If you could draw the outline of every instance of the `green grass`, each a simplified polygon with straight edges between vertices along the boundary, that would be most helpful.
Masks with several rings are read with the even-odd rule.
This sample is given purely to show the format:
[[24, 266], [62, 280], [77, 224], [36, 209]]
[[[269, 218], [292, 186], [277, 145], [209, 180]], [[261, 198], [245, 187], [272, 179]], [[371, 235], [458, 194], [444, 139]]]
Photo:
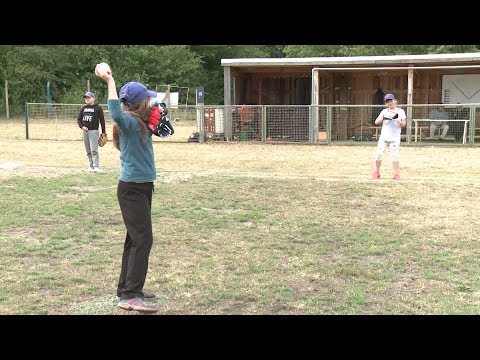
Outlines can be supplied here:
[[[477, 197], [479, 185], [442, 184], [444, 193], [452, 195], [439, 202], [428, 182], [380, 185], [376, 182], [325, 181], [313, 178], [293, 179], [212, 174], [167, 182], [157, 181], [153, 200], [154, 244], [151, 253], [146, 287], [158, 293], [161, 314], [480, 314], [480, 294], [478, 220], [471, 213], [479, 210]], [[124, 314], [116, 305], [116, 284], [119, 273], [125, 231], [116, 197], [117, 172], [106, 172], [99, 174], [74, 174], [46, 179], [35, 177], [14, 177], [3, 179], [0, 188], [0, 278], [0, 314]], [[168, 178], [176, 178], [173, 171]], [[413, 199], [412, 194], [423, 194]]]

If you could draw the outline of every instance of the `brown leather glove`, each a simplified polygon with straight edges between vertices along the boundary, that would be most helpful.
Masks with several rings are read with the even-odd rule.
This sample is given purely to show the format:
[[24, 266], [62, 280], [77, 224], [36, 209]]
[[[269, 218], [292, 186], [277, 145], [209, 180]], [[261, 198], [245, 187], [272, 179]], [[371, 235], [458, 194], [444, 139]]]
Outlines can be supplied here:
[[107, 143], [108, 139], [108, 137], [106, 133], [102, 133], [99, 137], [98, 144], [101, 148], [102, 147]]

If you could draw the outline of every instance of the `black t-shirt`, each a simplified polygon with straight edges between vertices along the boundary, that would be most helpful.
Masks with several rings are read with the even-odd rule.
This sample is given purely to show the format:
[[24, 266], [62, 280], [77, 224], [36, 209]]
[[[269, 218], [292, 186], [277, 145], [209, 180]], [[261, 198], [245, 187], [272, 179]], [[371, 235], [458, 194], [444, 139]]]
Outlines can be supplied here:
[[90, 130], [98, 130], [100, 124], [102, 129], [102, 133], [106, 133], [105, 128], [105, 121], [103, 109], [97, 104], [91, 105], [84, 105], [81, 109], [77, 121], [78, 125], [81, 129], [84, 125]]

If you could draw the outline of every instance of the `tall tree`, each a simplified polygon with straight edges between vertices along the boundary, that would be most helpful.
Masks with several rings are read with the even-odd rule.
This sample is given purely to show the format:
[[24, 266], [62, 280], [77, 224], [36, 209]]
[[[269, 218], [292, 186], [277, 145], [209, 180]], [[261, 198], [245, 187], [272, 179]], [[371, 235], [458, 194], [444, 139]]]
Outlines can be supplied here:
[[478, 52], [480, 49], [478, 45], [348, 45], [289, 45], [284, 47], [283, 51], [287, 57], [323, 57], [362, 56], [414, 54], [443, 53], [453, 53]]
[[205, 102], [211, 104], [223, 104], [223, 68], [220, 60], [228, 58], [251, 58], [274, 57], [283, 57], [283, 45], [194, 45], [189, 47], [200, 56], [203, 62], [203, 72], [199, 77], [200, 85], [205, 86]]

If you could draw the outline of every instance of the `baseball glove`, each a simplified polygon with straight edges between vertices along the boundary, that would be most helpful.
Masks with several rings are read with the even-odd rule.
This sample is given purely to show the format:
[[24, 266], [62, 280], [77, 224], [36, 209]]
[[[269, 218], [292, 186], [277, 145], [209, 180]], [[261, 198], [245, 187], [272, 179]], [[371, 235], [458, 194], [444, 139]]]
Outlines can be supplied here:
[[164, 103], [159, 103], [152, 106], [149, 116], [149, 120], [147, 126], [150, 132], [155, 135], [161, 137], [166, 137], [170, 136], [174, 134], [174, 130], [172, 125], [169, 120], [169, 119], [166, 115], [168, 111]]
[[102, 133], [99, 137], [98, 141], [98, 145], [101, 147], [102, 147], [107, 143], [108, 139], [108, 138], [106, 133]]
[[397, 114], [399, 113], [394, 113], [396, 114], [392, 117], [388, 117], [384, 116], [384, 120], [390, 120], [397, 119], [399, 115]]

